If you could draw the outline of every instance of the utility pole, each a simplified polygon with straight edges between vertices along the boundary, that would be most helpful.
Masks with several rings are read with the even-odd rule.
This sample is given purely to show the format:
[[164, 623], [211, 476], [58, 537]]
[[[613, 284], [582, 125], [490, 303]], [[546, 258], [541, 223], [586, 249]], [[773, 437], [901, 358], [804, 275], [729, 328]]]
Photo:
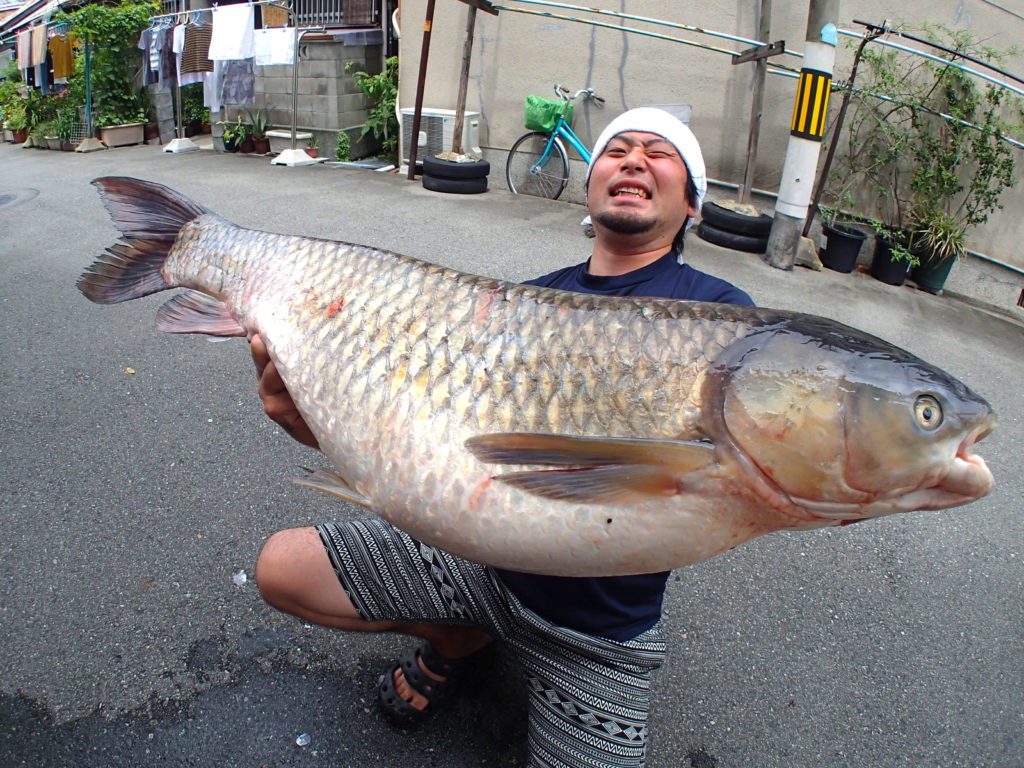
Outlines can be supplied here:
[[808, 212], [825, 125], [835, 57], [839, 0], [810, 0], [804, 57], [796, 96], [790, 135], [774, 217], [764, 260], [770, 265], [782, 269], [792, 269], [800, 244], [804, 222]]

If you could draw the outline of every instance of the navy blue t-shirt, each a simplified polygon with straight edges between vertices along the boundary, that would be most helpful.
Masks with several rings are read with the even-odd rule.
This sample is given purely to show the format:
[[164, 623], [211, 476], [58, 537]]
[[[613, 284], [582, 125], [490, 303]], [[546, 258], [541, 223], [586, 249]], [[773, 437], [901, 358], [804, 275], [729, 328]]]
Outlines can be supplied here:
[[[545, 576], [498, 570], [499, 577], [526, 607], [557, 625], [599, 636], [621, 641], [630, 639], [652, 627], [659, 620], [668, 572], [619, 577], [579, 578]], [[629, 273], [613, 276], [595, 276], [587, 272], [589, 261], [553, 272], [525, 284], [593, 294], [670, 298], [754, 306], [747, 294], [725, 281], [678, 262], [677, 253], [673, 250], [653, 263]]]

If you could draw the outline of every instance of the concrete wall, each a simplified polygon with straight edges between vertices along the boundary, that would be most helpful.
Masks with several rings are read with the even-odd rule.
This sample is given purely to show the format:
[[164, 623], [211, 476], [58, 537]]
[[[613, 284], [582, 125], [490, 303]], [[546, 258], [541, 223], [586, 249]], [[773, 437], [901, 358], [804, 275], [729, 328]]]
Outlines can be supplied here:
[[[360, 70], [375, 74], [383, 69], [381, 30], [353, 30], [336, 33], [336, 37], [305, 38], [300, 45], [300, 57], [297, 76], [296, 125], [301, 132], [315, 133], [319, 139], [322, 156], [333, 157], [338, 130], [344, 130], [349, 134], [352, 145], [353, 156], [357, 156], [363, 147], [358, 138], [366, 116], [366, 98], [352, 76], [345, 73], [344, 67], [347, 61], [356, 61]], [[270, 128], [290, 129], [292, 122], [292, 66], [256, 67], [255, 103], [248, 105], [226, 105], [222, 111], [211, 116], [214, 135], [219, 138], [222, 130], [215, 124], [219, 120], [232, 120], [248, 111], [262, 110]], [[150, 97], [156, 108], [163, 143], [174, 138], [174, 108], [169, 89], [150, 85]]]
[[[692, 104], [691, 126], [701, 140], [711, 178], [733, 183], [741, 181], [745, 164], [754, 64], [732, 65], [730, 56], [681, 44], [568, 21], [509, 12], [495, 16], [479, 12], [466, 108], [481, 112], [481, 145], [488, 159], [501, 165], [504, 153], [522, 132], [522, 103], [526, 94], [551, 95], [554, 81], [575, 89], [592, 87], [608, 101], [603, 110], [590, 106], [578, 110], [573, 126], [584, 141], [592, 142], [606, 123], [622, 110], [645, 104]], [[862, 30], [852, 20], [942, 24], [974, 30], [996, 48], [1009, 48], [1024, 38], [1024, 12], [1007, 10], [981, 0], [909, 0], [896, 6], [880, 0], [840, 3], [839, 29]], [[605, 0], [591, 6], [756, 38], [760, 0], [735, 0], [721, 4], [680, 3], [676, 0]], [[455, 105], [468, 7], [459, 2], [445, 2], [436, 5], [424, 102], [425, 107], [453, 109]], [[769, 74], [754, 187], [776, 191], [786, 150], [797, 80]], [[1024, 255], [1019, 246], [1024, 230], [1019, 212], [1024, 206], [1024, 187], [1019, 185], [1004, 196], [1005, 210], [970, 235], [969, 247], [1024, 270]], [[402, 5], [400, 107], [414, 106], [426, 0], [405, 0]], [[785, 39], [789, 50], [804, 51], [808, 3], [774, 3], [770, 40]], [[629, 21], [626, 26], [737, 51], [745, 45], [699, 34]], [[613, 26], [622, 23], [611, 17], [509, 2], [510, 7], [541, 10], [595, 20]], [[837, 80], [847, 76], [853, 51], [841, 36], [836, 69]], [[1004, 70], [1024, 74], [1024, 55], [1003, 62]], [[579, 173], [565, 194], [566, 199], [583, 199]], [[801, 60], [785, 55], [777, 60], [798, 68]], [[1024, 152], [1017, 151], [1019, 170], [1024, 174]], [[493, 172], [493, 185], [504, 184], [502, 173]]]

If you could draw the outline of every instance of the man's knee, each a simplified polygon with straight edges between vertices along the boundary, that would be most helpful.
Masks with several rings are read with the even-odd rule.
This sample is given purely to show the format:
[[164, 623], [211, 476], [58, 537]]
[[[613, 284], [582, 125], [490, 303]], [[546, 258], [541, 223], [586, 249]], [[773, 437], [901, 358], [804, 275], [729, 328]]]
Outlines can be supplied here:
[[326, 557], [319, 536], [315, 528], [296, 528], [278, 531], [267, 539], [257, 559], [256, 568], [256, 581], [264, 600], [274, 607], [292, 613], [306, 576], [315, 558]]

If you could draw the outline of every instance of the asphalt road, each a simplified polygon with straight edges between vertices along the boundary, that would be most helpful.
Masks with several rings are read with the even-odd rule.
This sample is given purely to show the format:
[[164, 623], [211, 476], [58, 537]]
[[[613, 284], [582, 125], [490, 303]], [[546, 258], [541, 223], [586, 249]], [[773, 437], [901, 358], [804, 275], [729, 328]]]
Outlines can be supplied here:
[[[373, 710], [372, 689], [378, 671], [408, 643], [401, 637], [348, 635], [302, 624], [263, 605], [250, 574], [262, 541], [276, 529], [359, 514], [355, 509], [291, 484], [291, 477], [320, 458], [287, 438], [261, 414], [246, 344], [158, 334], [152, 324], [161, 296], [110, 307], [92, 306], [73, 287], [83, 268], [117, 238], [90, 180], [111, 173], [165, 182], [242, 226], [363, 243], [502, 278], [523, 279], [584, 258], [589, 245], [577, 231], [582, 208], [493, 192], [467, 197], [432, 193], [395, 175], [348, 169], [272, 167], [267, 160], [203, 152], [173, 156], [144, 146], [83, 155], [28, 150], [0, 144], [0, 196], [30, 187], [40, 194], [20, 205], [0, 207], [0, 397], [4, 404], [0, 436], [0, 766], [188, 766], [253, 768], [295, 766], [513, 766], [524, 762], [523, 693], [507, 658], [496, 656], [453, 710], [416, 735], [392, 732]], [[772, 535], [673, 575], [665, 604], [671, 655], [656, 679], [650, 767], [1021, 766], [1024, 762], [1022, 559], [1024, 329], [1019, 324], [907, 287], [888, 287], [864, 275], [772, 270], [755, 257], [712, 247], [691, 236], [688, 257], [697, 265], [738, 283], [760, 304], [824, 314], [882, 336], [947, 369], [992, 401], [1002, 423], [980, 448], [998, 478], [995, 493], [966, 509], [898, 516], [837, 530]]]

